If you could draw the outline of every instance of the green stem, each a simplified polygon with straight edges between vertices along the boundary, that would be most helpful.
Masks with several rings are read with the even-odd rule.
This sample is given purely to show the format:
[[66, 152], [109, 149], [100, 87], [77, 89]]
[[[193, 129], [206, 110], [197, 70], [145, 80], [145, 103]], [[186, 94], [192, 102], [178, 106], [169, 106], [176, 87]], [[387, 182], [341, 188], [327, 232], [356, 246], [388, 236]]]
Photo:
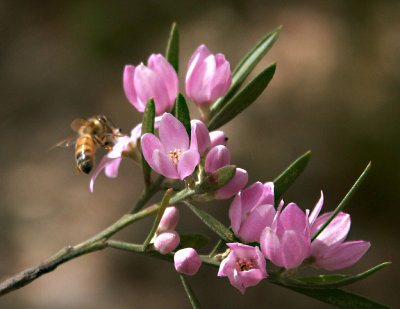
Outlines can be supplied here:
[[187, 280], [186, 276], [185, 276], [182, 274], [178, 275], [180, 276], [181, 281], [189, 300], [191, 304], [193, 309], [200, 309], [201, 307], [199, 302], [192, 289]]
[[311, 242], [315, 240], [320, 234], [336, 216], [344, 207], [349, 201], [352, 197], [362, 182], [369, 171], [371, 166], [371, 161], [364, 170], [363, 172], [357, 180], [343, 199], [326, 222], [322, 225], [316, 233], [312, 236], [311, 241]]

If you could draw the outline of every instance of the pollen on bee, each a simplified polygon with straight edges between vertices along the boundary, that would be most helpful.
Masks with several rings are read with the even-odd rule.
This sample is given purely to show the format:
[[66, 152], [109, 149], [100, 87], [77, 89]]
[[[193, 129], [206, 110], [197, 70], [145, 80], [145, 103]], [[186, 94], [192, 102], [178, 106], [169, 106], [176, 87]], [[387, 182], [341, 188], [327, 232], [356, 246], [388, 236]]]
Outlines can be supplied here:
[[169, 159], [175, 164], [177, 164], [179, 162], [182, 152], [182, 150], [180, 149], [175, 149], [170, 151], [169, 152]]

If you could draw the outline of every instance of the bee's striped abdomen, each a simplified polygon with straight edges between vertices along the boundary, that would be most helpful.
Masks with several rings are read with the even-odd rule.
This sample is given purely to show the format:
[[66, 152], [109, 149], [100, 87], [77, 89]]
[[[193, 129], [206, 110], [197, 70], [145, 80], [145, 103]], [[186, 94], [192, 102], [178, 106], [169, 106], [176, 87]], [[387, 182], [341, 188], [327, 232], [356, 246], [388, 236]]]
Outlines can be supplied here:
[[78, 171], [84, 172], [84, 173], [88, 174], [91, 170], [94, 164], [95, 146], [95, 144], [93, 140], [90, 135], [84, 135], [77, 140], [76, 147], [76, 151], [75, 151], [77, 167]]

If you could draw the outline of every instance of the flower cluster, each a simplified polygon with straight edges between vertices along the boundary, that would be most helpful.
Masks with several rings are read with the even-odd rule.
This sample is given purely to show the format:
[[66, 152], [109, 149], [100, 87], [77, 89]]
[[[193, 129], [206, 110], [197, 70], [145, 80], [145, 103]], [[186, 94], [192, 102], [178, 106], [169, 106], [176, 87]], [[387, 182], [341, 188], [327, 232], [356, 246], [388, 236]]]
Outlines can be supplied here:
[[[189, 60], [185, 87], [186, 93], [200, 109], [202, 120], [193, 119], [183, 124], [173, 109], [176, 104], [179, 90], [178, 77], [172, 65], [160, 54], [149, 56], [147, 67], [142, 62], [139, 66], [126, 65], [123, 76], [123, 87], [128, 101], [140, 112], [144, 112], [147, 102], [152, 99], [155, 107], [154, 132], [142, 134], [142, 124], [138, 124], [131, 132], [130, 136], [118, 137], [113, 148], [102, 160], [94, 172], [89, 186], [92, 192], [95, 179], [103, 168], [107, 177], [116, 177], [122, 157], [128, 157], [140, 164], [143, 157], [153, 171], [171, 180], [186, 182], [183, 190], [190, 189], [198, 200], [228, 199], [234, 197], [229, 209], [231, 228], [238, 242], [227, 243], [228, 249], [224, 254], [219, 254], [221, 262], [219, 267], [218, 276], [227, 276], [231, 284], [242, 293], [249, 287], [257, 284], [268, 276], [266, 265], [267, 260], [291, 274], [308, 265], [329, 270], [345, 268], [357, 262], [368, 250], [370, 243], [365, 241], [344, 241], [350, 229], [350, 215], [339, 211], [334, 217], [332, 211], [319, 215], [323, 204], [323, 196], [321, 191], [321, 197], [312, 211], [303, 211], [294, 203], [284, 204], [283, 200], [276, 202], [274, 182], [256, 182], [244, 189], [248, 181], [248, 174], [246, 170], [236, 167], [230, 177], [221, 184], [215, 178], [220, 177], [219, 171], [231, 164], [231, 156], [226, 144], [227, 139], [223, 131], [209, 131], [206, 122], [210, 114], [212, 104], [229, 90], [232, 83], [232, 76], [229, 63], [222, 54], [213, 55], [206, 46], [200, 45]], [[180, 235], [174, 230], [180, 216], [177, 207], [167, 207], [151, 242], [156, 250], [162, 254], [169, 254], [176, 249], [180, 241]], [[174, 253], [175, 270], [186, 275], [195, 275], [202, 263], [202, 259], [194, 248], [184, 248]], [[204, 193], [203, 184], [208, 179], [220, 184]]]

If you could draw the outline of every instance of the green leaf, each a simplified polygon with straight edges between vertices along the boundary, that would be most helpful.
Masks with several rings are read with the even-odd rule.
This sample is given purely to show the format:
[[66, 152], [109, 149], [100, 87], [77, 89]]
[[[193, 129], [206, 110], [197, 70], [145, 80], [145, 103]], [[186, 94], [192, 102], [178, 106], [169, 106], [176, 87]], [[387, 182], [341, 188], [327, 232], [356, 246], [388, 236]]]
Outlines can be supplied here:
[[288, 286], [305, 288], [314, 289], [318, 289], [335, 288], [342, 287], [346, 285], [349, 285], [366, 278], [370, 276], [376, 272], [391, 264], [390, 262], [384, 262], [370, 269], [359, 274], [353, 276], [336, 274], [332, 275], [321, 275], [313, 277], [297, 278], [293, 281], [287, 283]]
[[223, 125], [227, 123], [235, 117], [254, 102], [261, 94], [268, 85], [274, 74], [276, 67], [275, 63], [269, 66], [260, 73], [253, 79], [237, 94], [228, 102], [216, 113], [212, 116], [210, 118], [208, 125], [209, 130], [215, 130]]
[[178, 93], [175, 106], [174, 105], [175, 112], [175, 116], [184, 126], [188, 134], [190, 140], [191, 136], [191, 130], [190, 117], [189, 110], [184, 97], [181, 93]]
[[223, 97], [216, 101], [211, 108], [211, 112], [210, 116], [214, 115], [225, 106], [225, 105], [236, 93], [247, 77], [263, 57], [266, 53], [272, 46], [276, 40], [282, 27], [278, 27], [264, 36], [253, 48], [241, 61], [233, 71], [232, 80], [232, 84], [230, 88], [227, 92]]
[[198, 250], [202, 248], [210, 242], [210, 240], [207, 236], [200, 234], [180, 234], [180, 241], [179, 246], [174, 250], [176, 251], [180, 249], [187, 248], [189, 247]]
[[326, 222], [322, 225], [316, 233], [312, 236], [311, 241], [314, 241], [318, 236], [328, 225], [344, 207], [350, 200], [361, 184], [362, 182], [365, 178], [369, 171], [371, 166], [371, 162], [369, 162], [369, 163], [355, 183], [351, 188], [343, 199]]
[[197, 298], [187, 280], [186, 276], [182, 274], [179, 274], [181, 281], [189, 300], [191, 304], [193, 309], [200, 309], [201, 307], [199, 302]]
[[[155, 106], [154, 99], [152, 98], [147, 102], [143, 116], [142, 123], [141, 136], [142, 136], [146, 133], [150, 133], [154, 134], [154, 128], [155, 110]], [[151, 168], [145, 159], [142, 152], [142, 168], [144, 179], [147, 188], [148, 186], [149, 188], [151, 181]], [[140, 143], [140, 138], [138, 141], [139, 145]]]
[[214, 172], [209, 174], [203, 181], [200, 185], [199, 188], [200, 193], [206, 192], [207, 193], [213, 192], [221, 188], [227, 184], [234, 176], [236, 172], [236, 166], [234, 165], [227, 165], [225, 166], [220, 168]]
[[298, 178], [305, 168], [310, 158], [311, 152], [312, 151], [308, 151], [300, 157], [295, 161], [283, 172], [274, 180], [274, 187], [275, 205], [278, 203], [284, 193], [294, 182]]
[[174, 67], [175, 70], [178, 74], [179, 62], [179, 34], [177, 24], [174, 22], [172, 25], [166, 51], [166, 58], [170, 64]]
[[318, 290], [308, 289], [293, 287], [288, 288], [294, 291], [300, 293], [329, 304], [333, 305], [339, 308], [344, 308], [355, 309], [353, 308], [362, 309], [380, 309], [389, 308], [389, 307], [354, 293], [338, 289], [332, 289]]
[[190, 203], [185, 201], [185, 205], [206, 225], [213, 231], [221, 238], [226, 242], [233, 242], [234, 240], [234, 236], [232, 232], [220, 222], [208, 213], [202, 210]]

